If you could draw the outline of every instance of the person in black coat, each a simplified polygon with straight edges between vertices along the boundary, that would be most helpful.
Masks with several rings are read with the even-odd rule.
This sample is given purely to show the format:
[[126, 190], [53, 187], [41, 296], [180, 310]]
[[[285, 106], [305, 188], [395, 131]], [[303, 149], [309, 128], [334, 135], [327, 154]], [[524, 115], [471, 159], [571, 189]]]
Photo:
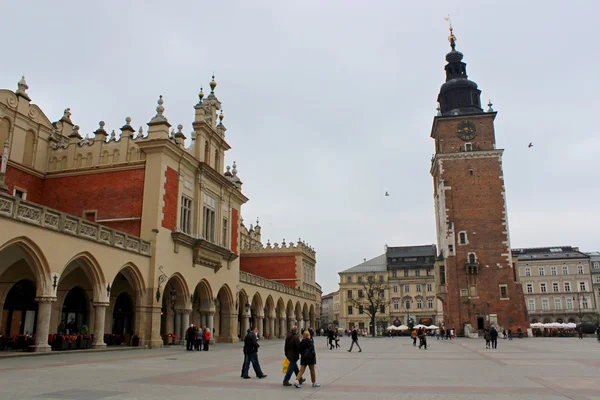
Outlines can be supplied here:
[[193, 351], [193, 347], [196, 339], [196, 329], [193, 324], [190, 324], [190, 325], [186, 331], [186, 350], [191, 351]]
[[249, 375], [248, 375], [250, 363], [252, 363], [252, 365], [257, 377], [260, 379], [268, 377], [262, 371], [259, 363], [258, 356], [258, 348], [260, 347], [257, 336], [258, 332], [258, 328], [255, 327], [253, 331], [249, 332], [244, 339], [244, 346], [243, 351], [245, 355], [246, 359], [242, 371], [242, 377], [245, 379], [250, 379]]
[[[283, 386], [293, 386], [289, 382], [293, 372], [297, 377], [299, 373], [299, 369], [296, 362], [300, 359], [300, 340], [298, 334], [298, 329], [295, 325], [287, 336], [285, 340], [284, 350], [285, 356], [289, 362], [289, 365], [283, 380]], [[306, 379], [302, 378], [299, 383], [303, 383]]]
[[362, 350], [359, 344], [358, 343], [358, 333], [355, 327], [352, 331], [351, 335], [352, 341], [350, 349], [348, 349], [348, 352], [351, 352], [353, 348], [354, 344], [356, 344], [359, 350], [359, 352], [362, 352]]
[[492, 349], [496, 349], [497, 347], [498, 332], [494, 326], [493, 325], [489, 332], [490, 336]]
[[303, 335], [303, 339], [300, 343], [299, 347], [301, 359], [301, 365], [300, 372], [297, 376], [297, 383], [295, 383], [295, 388], [301, 388], [301, 387], [303, 381], [302, 377], [308, 366], [311, 375], [312, 387], [320, 387], [316, 380], [316, 372], [315, 368], [316, 362], [316, 353], [314, 343], [311, 339], [309, 331], [304, 331]]

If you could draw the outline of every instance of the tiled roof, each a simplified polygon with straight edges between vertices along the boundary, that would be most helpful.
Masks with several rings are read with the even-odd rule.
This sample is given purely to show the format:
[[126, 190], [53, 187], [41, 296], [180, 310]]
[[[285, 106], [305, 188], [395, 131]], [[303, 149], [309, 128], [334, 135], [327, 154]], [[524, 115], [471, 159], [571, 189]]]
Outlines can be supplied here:
[[361, 273], [378, 272], [382, 272], [387, 271], [387, 258], [385, 253], [370, 260], [364, 261], [364, 262], [346, 270], [343, 271], [339, 274], [350, 273]]
[[528, 260], [546, 260], [569, 259], [586, 259], [590, 256], [582, 252], [577, 247], [565, 246], [556, 246], [554, 247], [526, 248], [516, 249], [512, 249], [512, 255], [518, 258], [519, 261]]
[[437, 255], [436, 246], [432, 244], [430, 245], [407, 246], [391, 247], [387, 247], [387, 257], [408, 257], [431, 256], [436, 257]]

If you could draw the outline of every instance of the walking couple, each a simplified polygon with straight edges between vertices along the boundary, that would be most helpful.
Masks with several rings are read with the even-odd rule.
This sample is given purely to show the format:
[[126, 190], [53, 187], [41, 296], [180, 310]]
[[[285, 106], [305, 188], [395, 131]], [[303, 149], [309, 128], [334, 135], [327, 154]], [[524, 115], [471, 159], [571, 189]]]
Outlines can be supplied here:
[[[298, 328], [294, 326], [286, 338], [284, 348], [285, 357], [289, 361], [289, 365], [285, 374], [283, 382], [283, 386], [292, 386], [292, 384], [289, 382], [293, 373], [295, 373], [297, 382], [294, 385], [297, 388], [301, 388], [302, 384], [306, 379], [302, 377], [308, 367], [311, 375], [312, 387], [320, 387], [316, 380], [316, 372], [315, 368], [316, 362], [316, 353], [314, 343], [311, 339], [309, 331], [304, 331], [302, 341], [298, 335]], [[301, 369], [298, 369], [297, 362], [300, 358]]]

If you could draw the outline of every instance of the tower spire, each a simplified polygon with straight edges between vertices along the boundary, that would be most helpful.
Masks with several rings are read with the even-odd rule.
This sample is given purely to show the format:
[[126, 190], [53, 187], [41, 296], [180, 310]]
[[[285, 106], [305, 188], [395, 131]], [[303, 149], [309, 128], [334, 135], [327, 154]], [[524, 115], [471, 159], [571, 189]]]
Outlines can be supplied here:
[[449, 30], [450, 34], [448, 38], [452, 51], [455, 51], [456, 42], [457, 38], [456, 37], [453, 33], [453, 29], [450, 16], [448, 13], [448, 16], [444, 18], [449, 24]]

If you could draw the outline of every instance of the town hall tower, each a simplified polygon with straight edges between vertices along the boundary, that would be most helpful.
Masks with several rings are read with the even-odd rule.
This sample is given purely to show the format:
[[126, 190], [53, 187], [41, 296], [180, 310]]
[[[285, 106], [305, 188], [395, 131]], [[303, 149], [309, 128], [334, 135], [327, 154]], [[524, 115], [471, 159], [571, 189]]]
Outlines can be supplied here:
[[433, 177], [438, 247], [442, 260], [438, 261], [440, 272], [440, 296], [444, 303], [445, 326], [463, 334], [466, 326], [470, 331], [483, 329], [486, 325], [495, 325], [498, 329], [526, 330], [529, 326], [521, 285], [517, 282], [511, 255], [502, 160], [503, 150], [496, 147], [494, 120], [497, 114], [489, 104], [488, 111], [483, 111], [477, 84], [468, 79], [462, 53], [456, 50], [456, 39], [450, 26], [450, 40], [451, 50], [446, 56], [446, 81], [441, 87], [438, 99], [438, 115], [434, 118], [431, 135], [435, 142], [435, 155], [432, 159], [430, 171]]

